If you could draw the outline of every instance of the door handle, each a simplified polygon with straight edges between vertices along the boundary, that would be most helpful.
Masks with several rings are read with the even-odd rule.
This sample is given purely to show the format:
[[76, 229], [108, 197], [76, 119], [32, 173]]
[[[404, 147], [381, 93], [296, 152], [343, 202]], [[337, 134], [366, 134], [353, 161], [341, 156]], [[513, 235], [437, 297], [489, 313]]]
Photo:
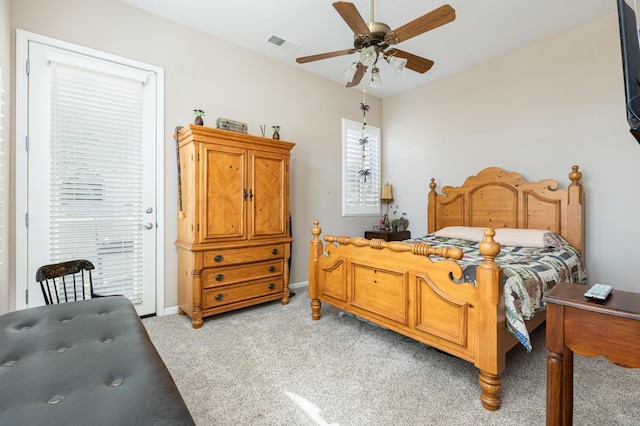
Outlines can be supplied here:
[[142, 224], [141, 226], [148, 230], [153, 229], [154, 225], [150, 222], [146, 224]]

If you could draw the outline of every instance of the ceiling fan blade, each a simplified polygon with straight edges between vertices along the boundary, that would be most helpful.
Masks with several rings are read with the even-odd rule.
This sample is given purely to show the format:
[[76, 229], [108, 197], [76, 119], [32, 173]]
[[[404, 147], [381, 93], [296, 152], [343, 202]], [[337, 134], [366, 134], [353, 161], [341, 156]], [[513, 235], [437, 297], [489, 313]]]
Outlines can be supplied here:
[[369, 34], [370, 32], [369, 28], [364, 20], [358, 11], [353, 3], [345, 2], [336, 2], [332, 4], [334, 7], [354, 33], [355, 34]]
[[358, 85], [362, 79], [368, 67], [364, 65], [360, 64], [358, 64], [358, 68], [351, 82], [348, 82], [345, 87], [354, 87]]
[[455, 10], [449, 5], [446, 4], [414, 20], [403, 25], [392, 32], [395, 36], [395, 39], [392, 44], [396, 44], [414, 37], [453, 21], [455, 18]]
[[434, 62], [428, 59], [394, 48], [387, 53], [393, 53], [396, 57], [403, 58], [407, 59], [407, 63], [405, 67], [419, 73], [424, 73], [430, 69], [433, 66]]
[[319, 54], [302, 57], [296, 58], [296, 62], [300, 64], [320, 60], [340, 56], [351, 54], [356, 52], [356, 50], [352, 48], [347, 49]]

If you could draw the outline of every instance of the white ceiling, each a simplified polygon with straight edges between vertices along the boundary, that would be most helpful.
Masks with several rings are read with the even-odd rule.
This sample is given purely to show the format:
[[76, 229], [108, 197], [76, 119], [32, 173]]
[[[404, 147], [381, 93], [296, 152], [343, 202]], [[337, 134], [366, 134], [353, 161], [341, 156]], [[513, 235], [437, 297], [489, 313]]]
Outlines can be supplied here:
[[[456, 10], [456, 19], [452, 22], [397, 45], [399, 49], [433, 60], [436, 64], [423, 75], [407, 69], [396, 75], [386, 63], [379, 66], [383, 85], [375, 89], [367, 86], [367, 93], [383, 98], [394, 95], [431, 82], [530, 43], [584, 24], [600, 16], [616, 11], [616, 1], [610, 0], [448, 0], [449, 4]], [[353, 33], [334, 8], [329, 0], [119, 0], [126, 3], [207, 33], [298, 68], [345, 85], [343, 72], [358, 56], [354, 54], [303, 64], [295, 63], [295, 58], [353, 47]], [[446, 3], [438, 0], [376, 0], [374, 7], [375, 21], [386, 23], [392, 30]], [[301, 46], [294, 54], [264, 42], [272, 34]], [[370, 21], [370, 0], [352, 0], [366, 22]], [[354, 90], [362, 90], [362, 83]]]

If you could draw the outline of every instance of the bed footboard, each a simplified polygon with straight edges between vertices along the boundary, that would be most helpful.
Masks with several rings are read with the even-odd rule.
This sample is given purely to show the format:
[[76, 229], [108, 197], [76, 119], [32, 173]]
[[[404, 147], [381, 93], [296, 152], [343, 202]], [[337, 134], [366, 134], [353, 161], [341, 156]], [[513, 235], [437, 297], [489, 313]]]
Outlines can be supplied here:
[[[499, 408], [500, 377], [505, 365], [504, 339], [505, 323], [502, 270], [494, 261], [500, 247], [493, 239], [495, 230], [487, 228], [480, 250], [485, 260], [477, 269], [477, 285], [454, 282], [462, 277], [462, 269], [453, 259], [462, 259], [462, 251], [458, 249], [437, 249], [425, 244], [408, 244], [401, 242], [388, 242], [378, 239], [368, 240], [364, 238], [328, 235], [324, 237], [325, 245], [320, 239], [321, 230], [318, 221], [313, 222], [309, 264], [309, 292], [313, 320], [320, 320], [321, 302], [326, 303], [468, 361], [480, 369], [479, 379], [482, 405], [490, 411]], [[445, 259], [433, 262], [430, 258], [433, 254]]]

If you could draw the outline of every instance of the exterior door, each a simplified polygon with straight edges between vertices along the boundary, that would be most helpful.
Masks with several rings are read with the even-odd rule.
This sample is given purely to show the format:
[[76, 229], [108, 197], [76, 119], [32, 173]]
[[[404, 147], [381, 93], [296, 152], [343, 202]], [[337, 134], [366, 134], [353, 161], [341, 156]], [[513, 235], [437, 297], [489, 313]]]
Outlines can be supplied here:
[[[101, 294], [120, 294], [131, 298], [140, 316], [156, 313], [158, 213], [157, 186], [157, 127], [156, 107], [157, 75], [150, 71], [85, 54], [58, 48], [31, 40], [28, 47], [28, 82], [27, 211], [26, 216], [28, 289], [25, 308], [43, 304], [42, 292], [34, 278], [38, 267], [45, 264], [80, 258], [90, 260], [96, 267], [93, 275], [94, 289]], [[16, 305], [19, 309], [22, 304], [18, 295]]]

